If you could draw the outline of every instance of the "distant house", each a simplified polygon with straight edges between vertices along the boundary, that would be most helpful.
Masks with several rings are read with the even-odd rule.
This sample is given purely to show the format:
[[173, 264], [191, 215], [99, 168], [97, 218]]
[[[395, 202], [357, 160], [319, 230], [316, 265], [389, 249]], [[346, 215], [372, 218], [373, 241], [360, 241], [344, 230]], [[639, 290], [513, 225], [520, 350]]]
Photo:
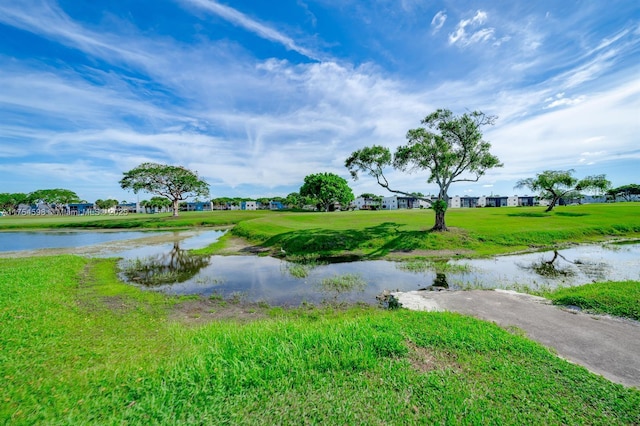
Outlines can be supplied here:
[[71, 215], [79, 215], [92, 214], [96, 214], [97, 212], [96, 206], [92, 203], [71, 203], [67, 205], [67, 213]]
[[519, 196], [518, 199], [518, 206], [534, 206], [536, 203], [536, 197], [532, 196], [524, 195], [526, 196]]
[[210, 201], [205, 202], [203, 201], [198, 201], [194, 202], [187, 202], [186, 205], [186, 211], [212, 211], [213, 209], [213, 203]]
[[383, 197], [381, 208], [387, 210], [397, 210], [398, 208], [398, 201], [397, 196], [394, 196], [390, 197]]
[[282, 202], [278, 201], [272, 201], [269, 201], [269, 209], [272, 210], [280, 210], [284, 209], [284, 206]]
[[453, 197], [449, 197], [448, 204], [450, 208], [472, 208], [476, 207], [480, 205], [480, 197], [465, 196], [461, 197], [457, 195]]
[[504, 207], [508, 206], [508, 201], [509, 197], [503, 196], [491, 196], [487, 197], [484, 197], [485, 201], [484, 206], [487, 207]]
[[427, 208], [431, 206], [429, 202], [416, 197], [402, 196], [393, 196], [389, 197], [385, 197], [382, 199], [381, 208], [387, 210], [406, 209], [423, 208]]
[[116, 213], [135, 213], [139, 211], [139, 208], [137, 203], [121, 203], [117, 205], [116, 205], [115, 209]]
[[351, 204], [352, 208], [359, 210], [375, 210], [381, 207], [381, 200], [377, 199], [365, 197], [359, 197], [352, 201]]
[[592, 196], [588, 195], [583, 197], [580, 201], [582, 204], [601, 203], [606, 203], [607, 201], [606, 196]]
[[241, 204], [241, 210], [257, 210], [257, 205], [256, 201], [243, 201]]

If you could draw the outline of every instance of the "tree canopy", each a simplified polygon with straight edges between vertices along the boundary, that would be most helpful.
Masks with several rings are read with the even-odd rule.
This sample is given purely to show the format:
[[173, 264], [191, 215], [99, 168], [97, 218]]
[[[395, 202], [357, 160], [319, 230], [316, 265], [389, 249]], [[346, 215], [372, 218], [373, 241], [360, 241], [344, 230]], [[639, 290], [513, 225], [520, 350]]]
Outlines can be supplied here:
[[20, 193], [0, 193], [0, 210], [5, 210], [11, 214], [13, 214], [18, 208], [20, 204], [31, 204], [33, 201], [30, 194]]
[[481, 127], [495, 124], [496, 117], [487, 115], [480, 111], [476, 111], [457, 116], [447, 109], [439, 109], [424, 118], [421, 123], [426, 126], [409, 130], [406, 136], [407, 144], [397, 148], [393, 156], [388, 148], [376, 145], [353, 152], [345, 163], [353, 178], [357, 180], [359, 172], [366, 173], [375, 178], [379, 185], [391, 192], [422, 199], [431, 202], [430, 200], [407, 191], [392, 189], [384, 171], [388, 166], [407, 173], [426, 172], [426, 183], [435, 183], [439, 189], [437, 200], [432, 203], [436, 216], [433, 230], [446, 231], [445, 214], [448, 204], [448, 191], [451, 184], [464, 181], [477, 182], [489, 169], [502, 166], [498, 158], [489, 152], [491, 144], [483, 140]]
[[605, 175], [592, 175], [579, 180], [573, 176], [574, 170], [569, 170], [547, 170], [537, 174], [534, 178], [528, 178], [518, 181], [515, 188], [521, 188], [526, 187], [535, 192], [539, 193], [540, 198], [550, 200], [546, 212], [551, 212], [559, 200], [564, 197], [569, 198], [582, 198], [581, 191], [594, 191], [604, 194], [612, 184], [607, 180]]
[[47, 189], [37, 190], [29, 194], [30, 198], [35, 201], [40, 201], [49, 204], [63, 205], [65, 204], [81, 202], [79, 196], [73, 191], [65, 189], [57, 188], [55, 189]]
[[100, 209], [105, 210], [106, 210], [110, 209], [118, 205], [118, 200], [114, 199], [105, 199], [107, 200], [97, 199], [94, 204]]
[[148, 208], [154, 210], [166, 208], [172, 205], [172, 201], [167, 198], [159, 196], [155, 196], [149, 200], [145, 200], [139, 204], [146, 209]]
[[618, 197], [619, 197], [626, 201], [631, 201], [634, 196], [640, 196], [640, 185], [636, 184], [629, 184], [610, 189], [607, 191], [607, 195], [611, 197], [616, 202]]
[[343, 206], [347, 206], [354, 198], [353, 193], [346, 180], [335, 174], [334, 173], [322, 173], [312, 174], [305, 177], [303, 186], [300, 189], [299, 196], [311, 198], [318, 206], [319, 210], [329, 211], [336, 201]]
[[173, 216], [178, 217], [179, 202], [194, 197], [201, 196], [205, 197], [209, 195], [209, 186], [204, 180], [200, 179], [197, 173], [181, 166], [174, 166], [148, 162], [144, 163], [133, 169], [124, 173], [124, 177], [120, 180], [120, 184], [123, 189], [131, 189], [136, 193], [142, 190], [143, 191], [161, 196], [171, 200], [173, 208]]

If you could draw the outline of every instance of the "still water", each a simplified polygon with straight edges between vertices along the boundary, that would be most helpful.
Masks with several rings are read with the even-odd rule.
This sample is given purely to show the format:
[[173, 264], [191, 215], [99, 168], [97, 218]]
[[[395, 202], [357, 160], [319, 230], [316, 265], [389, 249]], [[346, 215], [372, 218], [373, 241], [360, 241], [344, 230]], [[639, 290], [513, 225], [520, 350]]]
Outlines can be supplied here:
[[[271, 305], [298, 305], [303, 302], [316, 303], [329, 300], [377, 304], [376, 296], [385, 291], [407, 291], [437, 287], [452, 289], [475, 288], [539, 289], [586, 284], [595, 281], [611, 281], [640, 280], [640, 243], [587, 245], [549, 252], [497, 257], [489, 259], [452, 261], [436, 266], [422, 262], [364, 261], [300, 266], [272, 257], [244, 256], [220, 256], [202, 257], [192, 255], [186, 248], [195, 244], [194, 240], [186, 239], [184, 243], [176, 242], [165, 251], [142, 257], [136, 255], [135, 250], [117, 254], [124, 258], [120, 263], [123, 279], [142, 287], [172, 294], [198, 294], [206, 296], [217, 295], [225, 298], [236, 297], [253, 302], [264, 301]], [[351, 289], [331, 283], [343, 276], [349, 276], [361, 284]], [[208, 237], [203, 234], [201, 242]]]
[[149, 236], [150, 232], [132, 231], [98, 232], [92, 231], [29, 231], [21, 232], [0, 232], [0, 252], [31, 250], [77, 247], [82, 247], [116, 241], [134, 239]]
[[[198, 294], [206, 296], [217, 295], [224, 298], [238, 297], [249, 302], [263, 301], [273, 306], [298, 305], [303, 302], [316, 303], [329, 300], [376, 304], [376, 295], [385, 291], [407, 291], [437, 287], [450, 289], [475, 288], [539, 289], [586, 284], [595, 281], [640, 280], [640, 241], [636, 240], [626, 244], [597, 244], [580, 246], [549, 252], [496, 257], [489, 259], [451, 261], [437, 266], [419, 262], [365, 261], [300, 266], [272, 257], [244, 256], [195, 256], [188, 250], [208, 246], [226, 232], [218, 230], [208, 231], [191, 231], [151, 231], [96, 232], [88, 231], [54, 232], [14, 232], [0, 233], [0, 250], [11, 256], [16, 250], [59, 249], [73, 246], [75, 253], [91, 256], [123, 258], [119, 264], [123, 280], [145, 289], [173, 294]], [[346, 276], [356, 285], [343, 285], [340, 279]]]

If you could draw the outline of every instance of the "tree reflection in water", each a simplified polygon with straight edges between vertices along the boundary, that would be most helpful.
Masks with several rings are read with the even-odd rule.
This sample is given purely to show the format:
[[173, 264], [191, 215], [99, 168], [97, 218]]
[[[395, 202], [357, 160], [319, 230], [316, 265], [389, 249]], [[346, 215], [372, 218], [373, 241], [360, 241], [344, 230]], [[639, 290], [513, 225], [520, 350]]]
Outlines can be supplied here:
[[444, 273], [436, 273], [436, 277], [433, 284], [434, 287], [449, 288], [449, 285], [447, 281], [446, 276]]
[[576, 273], [574, 269], [569, 265], [564, 265], [556, 264], [557, 259], [561, 259], [571, 264], [575, 263], [568, 260], [556, 250], [554, 250], [554, 256], [550, 261], [544, 260], [537, 261], [525, 266], [517, 265], [523, 269], [531, 271], [543, 277], [551, 278], [566, 277], [574, 276]]
[[209, 264], [209, 257], [191, 254], [188, 250], [182, 250], [179, 246], [179, 242], [175, 241], [170, 251], [166, 253], [139, 259], [130, 260], [122, 267], [122, 272], [126, 280], [149, 286], [184, 282], [194, 277], [201, 269]]

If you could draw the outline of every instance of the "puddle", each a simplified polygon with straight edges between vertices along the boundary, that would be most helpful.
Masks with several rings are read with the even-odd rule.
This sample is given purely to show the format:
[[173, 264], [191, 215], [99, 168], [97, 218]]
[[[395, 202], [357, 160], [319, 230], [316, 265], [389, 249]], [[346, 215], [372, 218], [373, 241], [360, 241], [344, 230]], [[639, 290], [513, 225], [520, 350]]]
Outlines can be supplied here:
[[[56, 247], [34, 251], [6, 252], [1, 255], [59, 254], [63, 252], [102, 257], [121, 257], [120, 267], [122, 279], [142, 288], [172, 294], [197, 294], [205, 296], [216, 295], [225, 298], [239, 298], [248, 302], [265, 302], [274, 306], [297, 306], [304, 302], [316, 304], [326, 301], [377, 303], [376, 296], [386, 291], [409, 291], [423, 289], [439, 290], [473, 288], [529, 289], [533, 290], [578, 285], [599, 281], [640, 280], [640, 241], [579, 246], [555, 251], [496, 257], [489, 259], [452, 261], [438, 266], [379, 260], [310, 265], [293, 264], [276, 258], [253, 256], [195, 256], [188, 249], [200, 248], [215, 242], [226, 230], [192, 230], [188, 231], [151, 231], [99, 232], [91, 231], [22, 233], [27, 234], [45, 234], [43, 238], [71, 238], [67, 241], [95, 243], [94, 245], [66, 248], [59, 242]], [[2, 233], [0, 244], [21, 233]]]
[[170, 250], [175, 242], [180, 242], [182, 249], [201, 248], [214, 242], [227, 231], [220, 230], [158, 231], [38, 231], [0, 232], [0, 257], [23, 257], [43, 255], [74, 254], [95, 257], [142, 257], [162, 253]]
[[121, 240], [140, 238], [150, 234], [140, 231], [109, 231], [105, 232], [87, 231], [11, 231], [11, 232], [0, 232], [0, 252], [47, 249], [63, 248], [74, 248], [100, 244]]
[[[640, 279], [640, 242], [622, 247], [603, 245], [583, 246], [557, 251], [511, 256], [502, 256], [491, 259], [450, 262], [440, 267], [451, 272], [407, 268], [407, 264], [383, 260], [336, 263], [312, 266], [297, 265], [271, 257], [243, 256], [213, 256], [206, 258], [191, 255], [176, 244], [167, 253], [143, 258], [130, 258], [122, 262], [123, 278], [144, 288], [167, 293], [184, 295], [193, 294], [208, 296], [216, 295], [225, 298], [239, 298], [248, 302], [265, 302], [271, 305], [296, 306], [304, 302], [315, 303], [334, 301], [377, 303], [376, 296], [386, 291], [409, 291], [422, 289], [439, 290], [471, 288], [540, 289], [610, 280], [620, 281]], [[343, 282], [354, 282], [351, 287]]]

